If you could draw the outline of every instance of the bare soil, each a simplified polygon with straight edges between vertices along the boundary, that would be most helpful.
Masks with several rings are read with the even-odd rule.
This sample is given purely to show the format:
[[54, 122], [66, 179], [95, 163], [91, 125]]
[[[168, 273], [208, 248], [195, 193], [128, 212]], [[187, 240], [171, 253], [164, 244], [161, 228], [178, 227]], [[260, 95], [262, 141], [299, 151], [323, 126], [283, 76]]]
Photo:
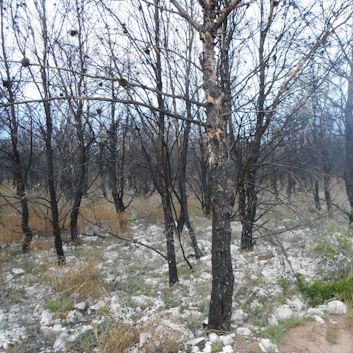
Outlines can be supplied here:
[[293, 328], [287, 333], [285, 341], [279, 346], [279, 352], [282, 353], [353, 353], [353, 315], [346, 315], [344, 316], [331, 316], [326, 318], [324, 325], [313, 321], [306, 322], [304, 325]]

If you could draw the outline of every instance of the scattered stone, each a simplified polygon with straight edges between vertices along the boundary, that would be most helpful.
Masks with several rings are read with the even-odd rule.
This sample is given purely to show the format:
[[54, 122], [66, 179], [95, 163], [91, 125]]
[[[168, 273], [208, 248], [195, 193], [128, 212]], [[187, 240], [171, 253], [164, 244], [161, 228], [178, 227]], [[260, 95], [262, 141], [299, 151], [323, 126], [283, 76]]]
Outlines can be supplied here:
[[49, 326], [52, 320], [52, 314], [49, 312], [45, 310], [42, 313], [40, 321], [41, 326]]
[[336, 315], [346, 314], [347, 312], [347, 305], [344, 303], [338, 300], [336, 300], [329, 302], [327, 305], [327, 310], [329, 314]]
[[67, 332], [63, 332], [59, 334], [59, 335], [56, 339], [54, 343], [53, 348], [55, 352], [64, 350], [66, 349], [66, 345], [68, 336]]
[[81, 303], [76, 303], [74, 306], [75, 309], [79, 310], [84, 311], [86, 307], [86, 303], [84, 302], [79, 302]]
[[209, 339], [211, 344], [220, 343], [221, 341], [220, 337], [215, 333], [210, 333], [209, 335]]
[[236, 333], [237, 335], [244, 336], [250, 336], [251, 334], [251, 330], [249, 328], [243, 327], [239, 327], [238, 329], [237, 327]]
[[223, 347], [222, 352], [223, 353], [234, 353], [234, 352], [233, 348], [229, 345], [227, 345]]
[[232, 345], [233, 343], [234, 334], [232, 334], [228, 335], [220, 336], [220, 340], [221, 340], [224, 346]]
[[16, 275], [20, 275], [25, 274], [25, 271], [23, 269], [19, 268], [13, 268], [12, 271], [13, 274]]
[[286, 304], [284, 304], [276, 309], [272, 315], [270, 317], [268, 321], [270, 325], [277, 325], [280, 321], [284, 321], [289, 319], [293, 317], [294, 315], [293, 310]]
[[293, 310], [298, 312], [302, 311], [305, 307], [305, 305], [299, 298], [295, 298], [292, 300], [288, 299], [286, 300], [286, 304]]
[[248, 315], [241, 309], [236, 309], [232, 315], [231, 320], [232, 322], [237, 324], [241, 324], [247, 319]]
[[309, 308], [307, 311], [307, 315], [310, 316], [324, 316], [326, 311], [327, 310], [324, 310], [320, 308]]
[[96, 311], [101, 309], [106, 305], [105, 301], [101, 300], [100, 299], [97, 303], [89, 307], [90, 310], [92, 310]]
[[320, 316], [316, 315], [312, 315], [314, 316], [312, 317], [314, 321], [318, 322], [320, 324], [325, 325], [325, 322]]
[[200, 337], [189, 341], [187, 343], [188, 346], [193, 348], [196, 347], [199, 349], [197, 350], [203, 350], [206, 344], [207, 340], [205, 337]]
[[269, 339], [262, 338], [259, 343], [259, 347], [261, 351], [261, 352], [266, 353], [278, 353], [278, 349], [276, 344], [272, 343]]

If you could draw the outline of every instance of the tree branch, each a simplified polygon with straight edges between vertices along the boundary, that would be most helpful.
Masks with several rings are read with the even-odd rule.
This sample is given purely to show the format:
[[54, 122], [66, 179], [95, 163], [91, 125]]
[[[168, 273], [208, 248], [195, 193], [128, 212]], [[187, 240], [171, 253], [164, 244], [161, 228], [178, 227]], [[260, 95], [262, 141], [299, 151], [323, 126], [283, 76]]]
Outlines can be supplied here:
[[0, 108], [8, 107], [12, 105], [29, 104], [34, 103], [45, 103], [53, 101], [59, 101], [71, 99], [77, 100], [94, 101], [99, 101], [115, 103], [119, 103], [128, 105], [132, 105], [144, 107], [153, 111], [162, 113], [170, 117], [175, 119], [193, 123], [200, 126], [206, 127], [206, 124], [199, 120], [190, 119], [163, 109], [156, 107], [146, 103], [140, 101], [136, 101], [132, 99], [126, 99], [103, 97], [98, 97], [76, 96], [67, 96], [62, 97], [58, 96], [60, 97], [55, 97], [35, 99], [31, 100], [20, 101], [8, 103], [4, 103], [0, 104]]
[[[170, 0], [171, 2], [175, 7], [178, 11], [180, 16], [184, 18], [187, 21], [199, 32], [201, 31], [201, 26], [196, 20], [192, 18], [184, 8], [175, 0]], [[238, 0], [240, 1], [242, 0]]]

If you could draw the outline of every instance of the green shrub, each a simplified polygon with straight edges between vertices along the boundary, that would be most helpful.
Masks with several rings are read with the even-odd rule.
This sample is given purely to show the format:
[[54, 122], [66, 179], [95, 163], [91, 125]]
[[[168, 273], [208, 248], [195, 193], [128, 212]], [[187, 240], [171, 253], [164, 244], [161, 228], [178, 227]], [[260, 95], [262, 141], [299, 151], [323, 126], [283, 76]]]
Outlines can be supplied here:
[[48, 300], [45, 304], [44, 308], [52, 312], [58, 312], [69, 311], [73, 310], [74, 306], [73, 302], [71, 298], [66, 296], [61, 296], [63, 297], [56, 298], [58, 299]]
[[303, 324], [304, 323], [304, 319], [296, 318], [292, 318], [277, 324], [279, 325], [268, 326], [263, 332], [266, 337], [270, 338], [272, 342], [278, 344], [282, 342], [285, 336], [285, 333], [289, 330]]
[[335, 281], [329, 281], [317, 280], [311, 283], [305, 283], [302, 276], [297, 276], [297, 281], [298, 287], [303, 295], [307, 298], [312, 306], [316, 306], [322, 304], [327, 301], [334, 298], [347, 302], [352, 303], [353, 301], [353, 278], [343, 278], [339, 280]]

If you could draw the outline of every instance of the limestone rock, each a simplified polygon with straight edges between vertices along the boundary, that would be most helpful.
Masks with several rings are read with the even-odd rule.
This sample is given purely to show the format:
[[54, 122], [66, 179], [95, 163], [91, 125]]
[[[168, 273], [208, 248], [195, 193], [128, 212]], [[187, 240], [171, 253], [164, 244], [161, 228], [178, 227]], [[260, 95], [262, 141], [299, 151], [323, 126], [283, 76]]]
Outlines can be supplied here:
[[259, 343], [259, 347], [261, 351], [261, 352], [266, 353], [278, 353], [278, 349], [277, 346], [268, 339], [262, 338]]
[[336, 300], [329, 302], [327, 305], [327, 310], [329, 314], [337, 315], [346, 314], [347, 312], [347, 305], [344, 303], [338, 300]]

